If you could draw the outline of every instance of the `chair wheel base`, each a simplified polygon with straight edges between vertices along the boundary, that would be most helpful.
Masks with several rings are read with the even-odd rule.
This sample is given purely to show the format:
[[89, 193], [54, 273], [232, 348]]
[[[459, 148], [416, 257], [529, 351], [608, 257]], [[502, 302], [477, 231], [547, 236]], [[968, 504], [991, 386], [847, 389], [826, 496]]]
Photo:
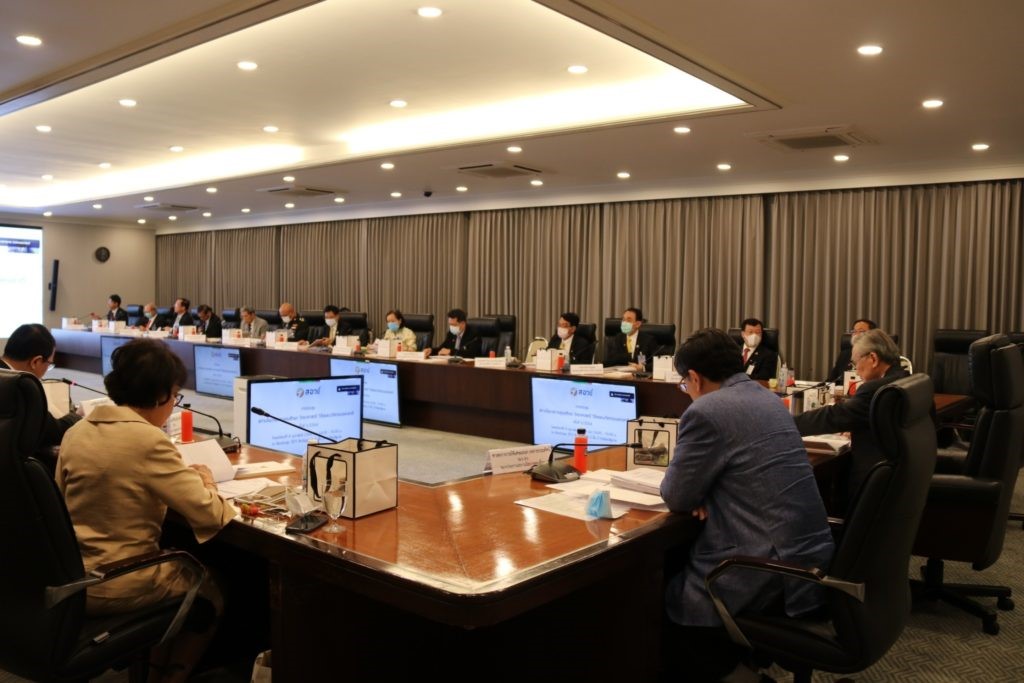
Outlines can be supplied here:
[[999, 634], [1000, 630], [1000, 626], [998, 622], [994, 619], [983, 619], [983, 632], [989, 635], [995, 636]]
[[999, 597], [997, 601], [997, 605], [998, 609], [1005, 611], [1009, 611], [1014, 609], [1015, 605], [1014, 601], [1010, 598], [1004, 597]]

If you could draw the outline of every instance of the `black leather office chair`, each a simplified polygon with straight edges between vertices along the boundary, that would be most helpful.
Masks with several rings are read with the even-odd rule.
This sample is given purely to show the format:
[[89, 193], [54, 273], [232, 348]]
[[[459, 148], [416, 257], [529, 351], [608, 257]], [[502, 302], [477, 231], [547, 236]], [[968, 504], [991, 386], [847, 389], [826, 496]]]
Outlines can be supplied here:
[[137, 326], [145, 320], [143, 306], [136, 304], [129, 304], [124, 307], [127, 314], [128, 315], [127, 326], [132, 327]]
[[[1, 371], [0, 376], [0, 606], [0, 668], [35, 681], [75, 681], [89, 679], [114, 666], [121, 667], [179, 631], [206, 570], [188, 554], [180, 551], [165, 551], [98, 568], [86, 576], [75, 534], [61, 495], [50, 473], [32, 455], [38, 443], [46, 402], [39, 380], [29, 374]], [[151, 565], [173, 561], [183, 563], [195, 577], [192, 590], [183, 597], [128, 614], [96, 618], [85, 617], [86, 588]]]
[[304, 319], [310, 327], [315, 326], [319, 327], [326, 326], [324, 314], [322, 310], [301, 310], [297, 314]]
[[988, 330], [968, 330], [936, 329], [933, 341], [933, 356], [929, 372], [935, 385], [937, 393], [958, 394], [970, 394], [970, 382], [968, 374], [968, 352], [972, 343], [989, 335]]
[[676, 348], [676, 324], [654, 323], [644, 323], [642, 330], [653, 336], [657, 344], [655, 352], [655, 356], [670, 355], [674, 355]]
[[471, 331], [481, 339], [481, 356], [487, 356], [492, 352], [498, 353], [503, 352], [503, 349], [498, 350], [498, 339], [500, 332], [500, 328], [497, 318], [493, 317], [478, 317], [474, 318], [468, 318], [466, 322], [467, 331]]
[[173, 307], [157, 307], [157, 315], [165, 318], [169, 318], [172, 322], [174, 318], [173, 311]]
[[237, 307], [233, 309], [223, 309], [220, 314], [222, 325], [222, 329], [232, 329], [239, 328], [241, 323], [240, 311]]
[[517, 317], [513, 315], [499, 314], [486, 314], [486, 317], [492, 317], [497, 319], [499, 327], [499, 332], [496, 349], [498, 354], [503, 354], [506, 347], [510, 348], [514, 357], [517, 353], [516, 348]]
[[575, 334], [580, 336], [593, 345], [594, 352], [588, 362], [592, 363], [597, 350], [597, 338], [596, 334], [597, 326], [595, 323], [581, 323], [577, 327]]
[[[733, 640], [795, 672], [795, 682], [810, 682], [813, 669], [845, 674], [860, 671], [879, 660], [900, 636], [909, 612], [911, 601], [906, 569], [936, 459], [935, 431], [930, 415], [933, 402], [932, 382], [923, 374], [901, 378], [880, 389], [872, 400], [870, 420], [886, 458], [872, 468], [858, 492], [843, 526], [829, 569], [809, 568], [762, 558], [736, 558], [722, 562], [706, 579], [717, 610]], [[817, 617], [797, 618], [739, 613], [733, 617], [714, 591], [714, 583], [725, 573], [740, 568], [769, 572], [817, 584], [824, 589], [825, 609]]]
[[358, 336], [362, 345], [364, 346], [370, 342], [371, 332], [368, 324], [366, 312], [352, 312], [348, 311], [339, 313], [339, 334], [345, 331], [345, 334]]
[[282, 321], [279, 313], [277, 309], [262, 309], [254, 311], [256, 316], [267, 321], [268, 325], [268, 330], [275, 330], [281, 327]]
[[[1024, 332], [1012, 332], [1006, 334], [1009, 342], [1015, 344], [1024, 356]], [[1009, 515], [1010, 520], [1022, 522], [1022, 528], [1024, 528], [1024, 512], [1011, 511]], [[1024, 453], [1022, 453], [1021, 462], [1021, 467], [1024, 468]]]
[[972, 394], [981, 406], [966, 456], [944, 456], [939, 460], [912, 554], [929, 558], [922, 572], [924, 581], [915, 584], [918, 599], [940, 599], [981, 618], [984, 632], [994, 635], [999, 631], [997, 611], [976, 601], [971, 597], [996, 597], [999, 610], [1013, 609], [1009, 587], [943, 583], [943, 560], [969, 562], [975, 570], [982, 570], [997, 562], [1003, 547], [1007, 518], [1024, 446], [1024, 361], [1017, 347], [1009, 343], [1004, 335], [992, 335], [971, 343], [968, 358], [968, 367]]
[[434, 333], [434, 322], [435, 318], [434, 314], [403, 314], [404, 323], [416, 336], [417, 349], [421, 350], [433, 347]]
[[[779, 331], [774, 328], [764, 328], [761, 343], [781, 354], [779, 344]], [[738, 346], [742, 347], [744, 343], [742, 335], [742, 329], [738, 328], [730, 328], [727, 333], [737, 344]]]

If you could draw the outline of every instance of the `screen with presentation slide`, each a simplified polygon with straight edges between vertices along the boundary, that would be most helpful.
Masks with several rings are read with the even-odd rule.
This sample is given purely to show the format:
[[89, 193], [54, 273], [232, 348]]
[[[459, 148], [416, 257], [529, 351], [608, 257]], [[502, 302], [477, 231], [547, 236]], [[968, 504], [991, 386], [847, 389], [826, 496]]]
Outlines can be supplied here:
[[105, 376], [110, 373], [112, 369], [111, 360], [111, 355], [115, 349], [124, 345], [133, 340], [133, 337], [101, 336], [100, 341], [102, 374]]
[[196, 392], [229, 398], [233, 398], [234, 388], [234, 379], [241, 374], [240, 369], [240, 349], [198, 344], [194, 348], [194, 359]]
[[0, 338], [8, 338], [15, 329], [23, 323], [42, 323], [43, 303], [42, 229], [38, 228], [13, 227], [0, 224], [0, 298], [4, 303], [0, 308]]
[[269, 414], [338, 441], [347, 438], [361, 438], [363, 378], [359, 376], [321, 378], [252, 380], [249, 384], [247, 413], [249, 444], [302, 456], [310, 438], [318, 438], [308, 433], [270, 417], [253, 414], [250, 409], [257, 407]]
[[[586, 428], [589, 444], [614, 444], [626, 442], [627, 433], [627, 421], [637, 418], [636, 387], [631, 385], [536, 377], [532, 379], [532, 415], [534, 444], [546, 444], [573, 443], [578, 428]], [[593, 450], [599, 446], [590, 446], [588, 450]]]
[[331, 358], [330, 363], [330, 372], [331, 376], [358, 375], [364, 377], [363, 418], [372, 421], [396, 425], [400, 425], [398, 368], [398, 364], [363, 361], [341, 358]]

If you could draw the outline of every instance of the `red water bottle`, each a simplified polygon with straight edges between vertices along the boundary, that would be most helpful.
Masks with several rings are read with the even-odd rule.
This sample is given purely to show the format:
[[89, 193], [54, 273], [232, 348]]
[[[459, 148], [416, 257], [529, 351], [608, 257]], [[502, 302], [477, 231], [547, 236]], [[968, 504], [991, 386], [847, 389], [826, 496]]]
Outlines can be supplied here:
[[588, 440], [585, 429], [579, 427], [574, 442], [574, 451], [573, 466], [582, 474], [587, 471], [587, 448]]
[[190, 443], [194, 440], [193, 427], [193, 413], [189, 410], [181, 410], [181, 443]]

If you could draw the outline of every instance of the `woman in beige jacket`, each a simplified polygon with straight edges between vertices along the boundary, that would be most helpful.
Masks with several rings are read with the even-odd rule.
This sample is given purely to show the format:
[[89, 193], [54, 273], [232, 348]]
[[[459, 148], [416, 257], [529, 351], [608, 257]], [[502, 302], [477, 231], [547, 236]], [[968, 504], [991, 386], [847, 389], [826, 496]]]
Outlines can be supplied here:
[[[175, 447], [161, 428], [181, 398], [178, 392], [188, 376], [181, 360], [161, 342], [139, 339], [115, 350], [111, 360], [113, 369], [104, 380], [115, 406], [99, 406], [64, 435], [55, 474], [76, 532], [86, 571], [96, 566], [159, 550], [160, 531], [169, 507], [188, 520], [199, 543], [211, 538], [236, 515], [233, 507], [219, 496], [211, 474], [204, 466], [187, 467]], [[126, 612], [184, 593], [188, 583], [176, 565], [170, 562], [137, 572], [87, 590], [87, 612], [96, 615]], [[209, 579], [202, 589], [185, 628], [174, 641], [155, 653], [150, 680], [183, 681], [212, 637], [222, 602], [215, 584]], [[205, 610], [207, 618], [195, 618]]]

